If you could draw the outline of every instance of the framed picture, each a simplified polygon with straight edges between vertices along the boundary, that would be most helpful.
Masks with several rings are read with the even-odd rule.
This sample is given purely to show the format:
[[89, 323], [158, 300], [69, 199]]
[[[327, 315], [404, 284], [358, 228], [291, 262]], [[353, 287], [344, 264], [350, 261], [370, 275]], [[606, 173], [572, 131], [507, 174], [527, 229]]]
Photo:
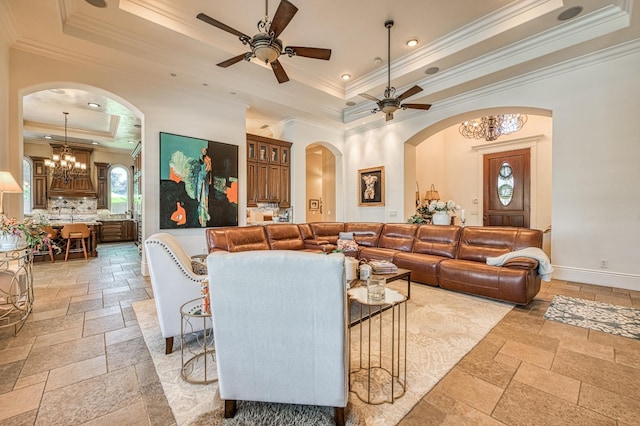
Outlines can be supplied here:
[[320, 203], [319, 199], [310, 199], [309, 202], [309, 210], [319, 210], [319, 207]]
[[160, 229], [201, 228], [221, 226], [238, 226], [238, 146], [234, 145], [160, 132], [160, 186], [159, 193]]
[[385, 195], [384, 166], [358, 170], [359, 206], [385, 206]]

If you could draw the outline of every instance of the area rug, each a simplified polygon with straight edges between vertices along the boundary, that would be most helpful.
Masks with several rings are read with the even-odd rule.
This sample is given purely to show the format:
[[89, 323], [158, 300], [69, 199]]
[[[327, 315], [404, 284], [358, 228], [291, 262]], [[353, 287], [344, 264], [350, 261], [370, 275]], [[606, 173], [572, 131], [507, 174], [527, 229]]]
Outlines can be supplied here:
[[545, 319], [622, 336], [636, 339], [640, 339], [640, 309], [614, 305], [605, 303], [564, 296], [556, 295], [552, 301], [544, 316]]
[[[347, 409], [347, 425], [393, 425], [398, 423], [425, 394], [511, 310], [512, 305], [426, 286], [413, 284], [410, 299], [407, 303], [407, 392], [392, 404], [370, 405], [363, 403], [351, 392]], [[217, 383], [206, 385], [195, 385], [184, 382], [180, 376], [180, 351], [179, 342], [171, 355], [164, 355], [164, 341], [160, 333], [153, 299], [132, 304], [169, 404], [179, 425], [262, 425], [267, 424], [290, 425], [333, 425], [333, 409], [324, 407], [246, 402], [239, 402], [237, 415], [232, 419], [224, 419]], [[406, 291], [406, 282], [399, 281], [388, 286], [402, 292]]]

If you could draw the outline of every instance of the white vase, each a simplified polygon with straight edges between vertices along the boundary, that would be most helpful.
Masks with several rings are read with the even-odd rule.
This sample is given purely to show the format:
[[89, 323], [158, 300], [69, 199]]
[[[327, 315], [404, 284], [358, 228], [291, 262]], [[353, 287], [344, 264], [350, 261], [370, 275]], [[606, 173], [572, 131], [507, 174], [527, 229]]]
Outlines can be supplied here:
[[447, 211], [439, 211], [435, 213], [434, 213], [432, 217], [432, 224], [437, 225], [450, 225], [451, 221], [449, 214]]
[[18, 236], [11, 234], [0, 234], [0, 249], [13, 249], [17, 248], [18, 243], [20, 239], [20, 236]]

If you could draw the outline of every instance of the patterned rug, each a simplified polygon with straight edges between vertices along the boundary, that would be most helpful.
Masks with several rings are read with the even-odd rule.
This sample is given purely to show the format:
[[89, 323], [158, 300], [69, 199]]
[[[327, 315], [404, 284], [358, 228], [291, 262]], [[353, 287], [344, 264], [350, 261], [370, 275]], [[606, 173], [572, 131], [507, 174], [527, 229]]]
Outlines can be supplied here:
[[[512, 305], [452, 292], [423, 285], [412, 285], [411, 300], [407, 302], [408, 321], [407, 334], [407, 392], [392, 404], [370, 405], [361, 402], [354, 394], [350, 393], [347, 411], [347, 424], [351, 426], [359, 425], [396, 425], [418, 401], [512, 309]], [[333, 425], [333, 410], [327, 407], [301, 406], [286, 404], [271, 404], [239, 401], [237, 415], [232, 419], [224, 419], [222, 405], [218, 395], [218, 384], [195, 385], [184, 382], [180, 376], [180, 350], [178, 341], [171, 355], [164, 355], [164, 341], [160, 334], [157, 317], [153, 300], [133, 303], [133, 307], [169, 404], [179, 425], [262, 425], [267, 424], [290, 425]], [[406, 289], [406, 282], [399, 281], [396, 289], [404, 293]], [[388, 286], [394, 289], [396, 282]]]
[[544, 316], [545, 319], [622, 336], [636, 339], [640, 339], [640, 309], [626, 307], [576, 298], [556, 295], [552, 301]]

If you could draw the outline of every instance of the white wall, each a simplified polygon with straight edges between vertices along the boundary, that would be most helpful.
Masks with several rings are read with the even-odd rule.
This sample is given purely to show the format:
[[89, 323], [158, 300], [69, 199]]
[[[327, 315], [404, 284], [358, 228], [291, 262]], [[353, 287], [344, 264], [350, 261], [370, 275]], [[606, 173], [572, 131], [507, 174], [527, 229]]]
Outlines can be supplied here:
[[[14, 140], [11, 157], [19, 160], [22, 156], [21, 97], [31, 91], [60, 86], [95, 87], [107, 92], [133, 110], [138, 112], [143, 120], [142, 144], [143, 166], [143, 238], [159, 231], [159, 132], [167, 132], [239, 145], [239, 176], [246, 176], [245, 147], [245, 106], [238, 104], [220, 104], [195, 92], [191, 94], [175, 91], [170, 87], [138, 79], [129, 75], [114, 76], [113, 72], [106, 72], [92, 67], [66, 63], [19, 51], [11, 50], [10, 107], [10, 140]], [[202, 253], [206, 247], [203, 229], [186, 229], [182, 230], [162, 230], [177, 236], [189, 254]], [[246, 216], [246, 179], [240, 179], [239, 196], [239, 217], [242, 221]], [[6, 147], [0, 145], [0, 153]]]
[[[556, 278], [640, 290], [640, 268], [638, 242], [640, 235], [640, 191], [637, 184], [640, 180], [640, 147], [637, 136], [637, 119], [640, 107], [640, 41], [560, 66], [553, 70], [547, 70], [434, 105], [431, 110], [408, 119], [359, 133], [348, 133], [345, 142], [345, 170], [347, 193], [355, 193], [355, 174], [358, 169], [383, 164], [388, 170], [402, 170], [403, 143], [424, 140], [429, 127], [467, 112], [498, 107], [527, 107], [548, 110], [553, 114], [552, 181], [552, 250]], [[387, 172], [387, 205], [383, 208], [360, 208], [353, 200], [347, 207], [347, 220], [367, 220], [388, 221], [390, 209], [403, 209], [404, 200], [393, 195], [394, 191], [402, 193], [405, 174]], [[600, 259], [608, 259], [609, 269], [599, 269]], [[412, 213], [401, 211], [403, 219]], [[438, 187], [442, 192], [449, 188]]]

